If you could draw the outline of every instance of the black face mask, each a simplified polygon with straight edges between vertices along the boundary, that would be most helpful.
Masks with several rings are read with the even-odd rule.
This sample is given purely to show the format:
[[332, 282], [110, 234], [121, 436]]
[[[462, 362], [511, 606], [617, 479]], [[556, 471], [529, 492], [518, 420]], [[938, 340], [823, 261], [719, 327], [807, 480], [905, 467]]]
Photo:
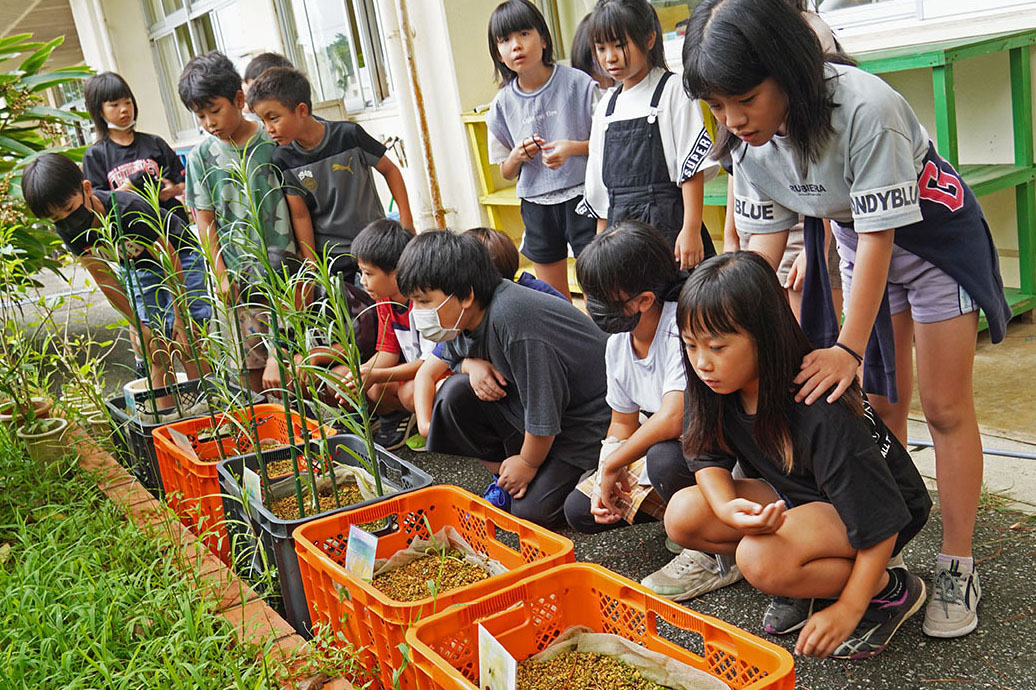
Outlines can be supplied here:
[[95, 219], [94, 213], [87, 205], [85, 196], [84, 194], [83, 204], [63, 219], [58, 221], [54, 221], [54, 226], [64, 234], [71, 238], [76, 238], [92, 226]]
[[604, 332], [614, 334], [631, 332], [638, 325], [641, 315], [640, 310], [632, 315], [624, 314], [626, 301], [617, 306], [586, 296], [586, 303], [587, 312], [596, 325]]

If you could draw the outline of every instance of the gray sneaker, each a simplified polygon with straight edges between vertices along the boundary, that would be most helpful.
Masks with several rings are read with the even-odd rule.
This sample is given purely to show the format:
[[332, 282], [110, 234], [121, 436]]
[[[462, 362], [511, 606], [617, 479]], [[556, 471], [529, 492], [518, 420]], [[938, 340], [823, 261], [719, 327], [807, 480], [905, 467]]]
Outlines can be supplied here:
[[815, 600], [811, 598], [806, 599], [775, 596], [768, 606], [763, 619], [763, 627], [766, 632], [772, 635], [783, 635], [796, 631], [803, 627], [814, 610]]
[[684, 601], [736, 582], [743, 578], [736, 564], [731, 566], [727, 572], [722, 573], [716, 558], [695, 550], [685, 549], [661, 569], [645, 577], [640, 583], [659, 595], [674, 601]]
[[904, 570], [905, 586], [901, 596], [895, 601], [872, 600], [856, 629], [830, 656], [835, 659], [852, 660], [862, 660], [872, 658], [884, 650], [894, 634], [905, 621], [919, 610], [925, 602], [926, 590], [924, 582], [916, 576]]
[[934, 581], [934, 593], [926, 609], [922, 631], [929, 636], [943, 638], [951, 638], [963, 636], [973, 631], [978, 625], [977, 607], [981, 596], [981, 588], [977, 571], [966, 573], [961, 572], [958, 561], [954, 561], [948, 566], [937, 566]]

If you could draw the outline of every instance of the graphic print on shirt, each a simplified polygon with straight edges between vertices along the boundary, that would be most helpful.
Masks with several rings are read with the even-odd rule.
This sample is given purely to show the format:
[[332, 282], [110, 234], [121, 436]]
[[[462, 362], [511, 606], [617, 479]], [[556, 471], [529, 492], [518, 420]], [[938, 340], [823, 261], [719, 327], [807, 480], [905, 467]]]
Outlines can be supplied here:
[[929, 160], [925, 165], [918, 181], [921, 198], [943, 205], [953, 213], [964, 206], [964, 194], [963, 187], [959, 179], [950, 173], [939, 168], [933, 161]]
[[736, 196], [735, 198], [734, 211], [736, 216], [739, 216], [747, 220], [762, 221], [771, 221], [775, 219], [774, 206], [774, 202], [770, 201], [762, 201], [744, 197]]
[[678, 182], [680, 184], [694, 176], [698, 171], [701, 164], [712, 148], [712, 140], [707, 130], [703, 128], [700, 132], [693, 145], [690, 152], [685, 159], [681, 167], [681, 171]]
[[918, 186], [916, 182], [905, 182], [852, 194], [850, 200], [850, 204], [854, 219], [861, 220], [871, 217], [883, 215], [893, 210], [911, 207], [918, 207], [919, 201]]
[[124, 183], [140, 172], [144, 172], [152, 176], [156, 181], [162, 177], [159, 165], [156, 161], [150, 158], [144, 158], [131, 161], [118, 165], [111, 169], [107, 174], [107, 179], [112, 190], [119, 188]]

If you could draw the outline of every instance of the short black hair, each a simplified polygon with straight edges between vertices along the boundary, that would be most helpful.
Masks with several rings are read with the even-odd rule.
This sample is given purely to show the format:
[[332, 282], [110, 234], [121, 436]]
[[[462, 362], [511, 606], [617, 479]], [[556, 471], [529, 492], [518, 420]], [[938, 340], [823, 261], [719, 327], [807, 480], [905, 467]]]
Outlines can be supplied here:
[[452, 232], [448, 230], [437, 230], [420, 233], [405, 247], [397, 267], [397, 284], [401, 293], [409, 297], [419, 290], [438, 290], [462, 300], [472, 294], [482, 309], [488, 307], [501, 278], [491, 260], [487, 248], [473, 237]]
[[549, 66], [554, 64], [552, 38], [545, 20], [539, 9], [528, 0], [508, 0], [499, 5], [491, 14], [488, 32], [489, 51], [494, 64], [497, 82], [503, 85], [510, 83], [518, 75], [502, 62], [497, 45], [499, 41], [515, 32], [531, 29], [536, 30], [544, 40], [545, 45], [542, 56], [543, 64]]
[[85, 106], [94, 126], [97, 141], [107, 138], [109, 130], [108, 124], [103, 115], [102, 109], [104, 103], [127, 98], [131, 99], [134, 110], [134, 120], [139, 116], [139, 109], [134, 95], [129, 85], [122, 76], [113, 72], [104, 72], [88, 78], [84, 84], [84, 96]]
[[301, 103], [305, 104], [312, 115], [311, 87], [305, 76], [300, 72], [292, 68], [280, 67], [271, 67], [260, 74], [252, 83], [249, 88], [246, 100], [248, 107], [254, 111], [254, 106], [257, 102], [267, 100], [277, 101], [287, 108], [294, 109]]
[[269, 52], [265, 52], [258, 55], [249, 62], [245, 69], [243, 76], [243, 81], [248, 82], [253, 81], [261, 75], [265, 70], [275, 67], [281, 67], [293, 69], [294, 65], [284, 56], [278, 53]]
[[[619, 42], [624, 44], [627, 36], [640, 50], [645, 56], [651, 68], [658, 67], [668, 69], [664, 54], [663, 35], [657, 13], [648, 0], [599, 0], [591, 14], [589, 32], [592, 43]], [[648, 45], [652, 33], [655, 33], [654, 43], [649, 49]]]
[[680, 278], [679, 269], [674, 259], [672, 246], [657, 229], [645, 223], [631, 219], [619, 221], [597, 236], [580, 254], [576, 262], [577, 279], [585, 295], [608, 303], [622, 301], [646, 291], [654, 292], [658, 302], [663, 301]]
[[194, 57], [185, 66], [178, 81], [178, 92], [181, 100], [188, 109], [195, 111], [208, 106], [216, 99], [222, 97], [233, 103], [238, 92], [242, 91], [241, 78], [233, 64], [226, 55], [218, 51], [212, 51], [204, 55]]
[[396, 270], [400, 257], [413, 235], [408, 231], [396, 220], [385, 218], [372, 221], [352, 240], [351, 251], [356, 260], [375, 266], [387, 273]]
[[57, 153], [42, 153], [33, 159], [25, 166], [21, 182], [22, 194], [28, 208], [33, 215], [41, 219], [46, 219], [57, 209], [75, 195], [82, 193], [84, 176], [78, 165], [67, 156]]
[[485, 227], [476, 227], [465, 231], [464, 234], [473, 237], [486, 247], [492, 261], [502, 278], [513, 281], [519, 267], [519, 253], [513, 241], [504, 233], [494, 229]]

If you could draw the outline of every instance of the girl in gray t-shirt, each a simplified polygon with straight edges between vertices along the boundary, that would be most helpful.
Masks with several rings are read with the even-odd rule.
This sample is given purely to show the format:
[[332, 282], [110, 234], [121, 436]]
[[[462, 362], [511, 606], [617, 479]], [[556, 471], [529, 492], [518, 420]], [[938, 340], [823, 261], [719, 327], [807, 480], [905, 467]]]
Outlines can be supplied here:
[[[826, 63], [813, 30], [790, 4], [768, 0], [705, 0], [693, 13], [684, 46], [684, 86], [707, 103], [725, 129], [718, 137], [718, 155], [730, 154], [734, 163], [734, 211], [739, 228], [754, 233], [749, 247], [777, 256], [798, 215], [832, 220], [844, 269], [846, 319], [840, 330], [833, 314], [804, 293], [802, 312], [815, 349], [805, 356], [795, 383], [802, 385], [795, 399], [808, 403], [837, 400], [854, 382], [866, 348], [864, 383], [874, 408], [899, 439], [905, 441], [912, 377], [911, 343], [916, 342], [919, 391], [935, 446], [943, 521], [943, 541], [936, 568], [934, 595], [925, 614], [924, 632], [937, 637], [958, 637], [975, 629], [980, 588], [971, 553], [973, 528], [982, 477], [982, 457], [971, 383], [979, 307], [986, 313], [993, 342], [1001, 340], [1010, 311], [1004, 296], [996, 251], [980, 207], [959, 174], [939, 156], [906, 100], [878, 78], [851, 66]], [[817, 247], [817, 223], [807, 223], [806, 248]], [[807, 268], [807, 291], [814, 276], [823, 285], [825, 273]]]
[[576, 258], [595, 235], [595, 221], [575, 212], [583, 191], [592, 109], [598, 88], [592, 78], [578, 70], [554, 63], [552, 41], [546, 22], [538, 9], [527, 0], [509, 0], [498, 6], [489, 19], [489, 49], [501, 87], [486, 116], [490, 163], [498, 163], [504, 179], [517, 179], [516, 192], [521, 201], [521, 215], [525, 229], [520, 250], [533, 264], [536, 276], [550, 285], [570, 301], [567, 262], [570, 246]]

